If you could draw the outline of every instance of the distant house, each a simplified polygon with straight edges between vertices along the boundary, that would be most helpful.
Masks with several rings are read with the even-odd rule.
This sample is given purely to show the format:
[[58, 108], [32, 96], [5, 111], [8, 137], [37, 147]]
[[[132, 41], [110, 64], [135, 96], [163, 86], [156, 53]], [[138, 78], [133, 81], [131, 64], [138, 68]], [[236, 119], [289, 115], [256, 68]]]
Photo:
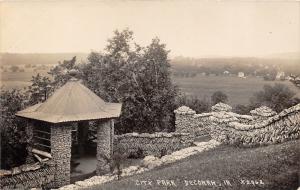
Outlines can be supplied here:
[[284, 80], [289, 80], [289, 81], [294, 79], [290, 76], [288, 76], [284, 78], [286, 79]]
[[243, 78], [245, 78], [245, 76], [244, 72], [238, 72], [238, 77]]
[[281, 71], [279, 71], [278, 73], [277, 71], [276, 80], [280, 80], [285, 79], [285, 73]]
[[203, 72], [199, 74], [202, 76], [206, 76], [206, 74], [207, 73]]
[[226, 71], [223, 72], [224, 75], [230, 75], [230, 72], [226, 70]]

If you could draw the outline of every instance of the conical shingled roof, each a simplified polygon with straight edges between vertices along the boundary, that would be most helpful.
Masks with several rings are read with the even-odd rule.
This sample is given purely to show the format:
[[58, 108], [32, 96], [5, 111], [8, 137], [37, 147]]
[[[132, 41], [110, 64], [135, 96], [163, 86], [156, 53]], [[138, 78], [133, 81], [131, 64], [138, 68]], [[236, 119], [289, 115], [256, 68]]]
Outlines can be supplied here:
[[34, 105], [16, 113], [17, 116], [44, 121], [52, 123], [59, 123], [76, 121], [93, 120], [101, 119], [106, 118], [115, 118], [120, 116], [121, 110], [121, 104], [117, 103], [109, 103], [105, 102], [93, 92], [83, 85], [78, 80], [73, 78], [69, 81], [66, 84], [56, 91], [55, 91], [53, 95], [43, 103], [38, 104]]

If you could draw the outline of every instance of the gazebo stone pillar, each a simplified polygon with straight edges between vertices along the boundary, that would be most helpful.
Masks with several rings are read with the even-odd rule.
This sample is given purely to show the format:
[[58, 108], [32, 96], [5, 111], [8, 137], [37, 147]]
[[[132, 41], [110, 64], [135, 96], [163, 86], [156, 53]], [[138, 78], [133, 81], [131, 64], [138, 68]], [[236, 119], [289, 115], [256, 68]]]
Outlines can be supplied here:
[[70, 165], [71, 155], [71, 151], [72, 139], [71, 134], [72, 128], [71, 126], [61, 125], [54, 125], [52, 126], [51, 127], [51, 152], [52, 158], [56, 166], [56, 171], [54, 176], [54, 180], [51, 186], [52, 187], [60, 187], [64, 185], [70, 184], [70, 174], [71, 170]]
[[101, 175], [109, 172], [109, 159], [111, 159], [112, 153], [113, 128], [113, 124], [112, 120], [107, 120], [103, 121], [99, 121], [97, 128], [97, 167], [96, 171], [97, 175]]

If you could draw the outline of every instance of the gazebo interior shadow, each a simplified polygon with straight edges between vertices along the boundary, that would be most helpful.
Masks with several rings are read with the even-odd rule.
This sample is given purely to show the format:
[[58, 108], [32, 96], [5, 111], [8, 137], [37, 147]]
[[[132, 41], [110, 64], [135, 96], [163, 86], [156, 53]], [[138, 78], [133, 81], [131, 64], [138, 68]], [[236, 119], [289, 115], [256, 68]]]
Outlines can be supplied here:
[[97, 158], [96, 159], [97, 149], [97, 135], [96, 137], [97, 132], [93, 122], [85, 122], [83, 123], [76, 123], [72, 124], [72, 138], [71, 161], [71, 183], [88, 178], [96, 174]]

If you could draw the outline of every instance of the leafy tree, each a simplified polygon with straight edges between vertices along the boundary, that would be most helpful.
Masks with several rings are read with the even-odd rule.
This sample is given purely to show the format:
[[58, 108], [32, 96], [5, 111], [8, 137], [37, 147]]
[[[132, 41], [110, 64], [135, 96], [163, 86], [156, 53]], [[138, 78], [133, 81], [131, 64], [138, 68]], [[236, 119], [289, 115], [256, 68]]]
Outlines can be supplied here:
[[1, 97], [0, 101], [1, 111], [0, 123], [1, 143], [1, 168], [5, 169], [9, 169], [16, 166], [23, 164], [27, 155], [26, 148], [28, 138], [27, 138], [24, 127], [26, 126], [23, 120], [18, 119], [15, 115], [16, 112], [22, 109], [27, 101], [27, 94], [15, 89], [9, 91], [1, 89]]
[[300, 100], [296, 98], [294, 98], [295, 93], [287, 86], [283, 84], [276, 83], [276, 84], [272, 86], [270, 85], [264, 85], [263, 90], [256, 93], [254, 95], [250, 100], [250, 105], [252, 109], [264, 105], [269, 107], [278, 112], [282, 111], [284, 109], [292, 106], [300, 102]]
[[9, 69], [12, 71], [10, 72], [16, 72], [20, 69], [19, 68], [18, 66], [13, 66], [15, 65], [11, 66]]
[[[159, 39], [155, 37], [150, 45], [145, 48], [142, 54], [138, 56], [138, 59], [135, 65], [131, 82], [133, 87], [131, 93], [135, 93], [135, 96], [127, 96], [125, 100], [128, 103], [133, 106], [128, 109], [130, 118], [128, 116], [123, 122], [129, 126], [133, 121], [141, 132], [145, 127], [146, 128], [145, 132], [150, 132], [166, 130], [171, 130], [172, 126], [172, 119], [176, 94], [177, 96], [177, 90], [173, 85], [170, 78], [170, 66], [168, 58], [168, 52], [165, 48], [165, 44], [161, 44]], [[140, 109], [140, 112], [135, 111]]]
[[244, 115], [249, 114], [250, 110], [251, 112], [251, 107], [247, 105], [243, 105], [239, 104], [234, 107], [234, 112], [239, 114], [243, 114]]
[[133, 31], [125, 30], [121, 32], [115, 30], [115, 36], [108, 40], [108, 44], [106, 48], [104, 53], [92, 52], [88, 57], [88, 62], [83, 68], [83, 79], [88, 87], [101, 97], [110, 102], [120, 102], [123, 98], [126, 92], [130, 91], [130, 84], [134, 77], [133, 71], [135, 68], [134, 62], [137, 58], [138, 47], [132, 51], [130, 45], [133, 39]]
[[211, 97], [211, 101], [213, 105], [214, 105], [220, 102], [225, 103], [228, 101], [228, 96], [224, 93], [220, 91], [216, 91]]
[[188, 96], [184, 95], [182, 96], [178, 96], [176, 100], [176, 106], [177, 108], [181, 106], [187, 106], [189, 107], [198, 113], [209, 112], [210, 110], [211, 104], [210, 106], [210, 101], [205, 98], [201, 99], [198, 98], [193, 96]]
[[32, 81], [32, 85], [28, 87], [28, 92], [30, 95], [29, 99], [29, 103], [32, 105], [37, 103], [45, 101], [49, 95], [50, 95], [53, 90], [53, 88], [51, 84], [51, 80], [48, 77], [42, 76], [38, 73], [36, 76], [32, 76], [31, 83]]
[[53, 80], [54, 81], [50, 84], [52, 85], [54, 89], [56, 89], [60, 87], [66, 83], [71, 77], [68, 73], [69, 71], [74, 69], [78, 69], [78, 67], [76, 64], [76, 56], [75, 56], [70, 60], [65, 60], [61, 63], [60, 61], [58, 66], [56, 66], [49, 71], [48, 74], [52, 76]]
[[133, 42], [133, 32], [127, 29], [120, 32], [115, 30], [115, 36], [108, 40], [108, 44], [104, 53], [93, 52], [88, 56], [88, 61], [82, 68], [82, 78], [87, 86], [91, 89], [98, 95], [107, 101], [112, 102], [123, 102], [123, 107], [122, 114], [117, 124], [119, 132], [129, 132], [133, 131], [144, 132], [149, 132], [160, 131], [165, 129], [170, 130], [171, 126], [174, 104], [176, 93], [176, 89], [172, 84], [170, 78], [170, 66], [168, 58], [168, 52], [165, 48], [165, 45], [160, 43], [159, 39], [153, 39], [152, 43], [146, 47], [141, 47]]

